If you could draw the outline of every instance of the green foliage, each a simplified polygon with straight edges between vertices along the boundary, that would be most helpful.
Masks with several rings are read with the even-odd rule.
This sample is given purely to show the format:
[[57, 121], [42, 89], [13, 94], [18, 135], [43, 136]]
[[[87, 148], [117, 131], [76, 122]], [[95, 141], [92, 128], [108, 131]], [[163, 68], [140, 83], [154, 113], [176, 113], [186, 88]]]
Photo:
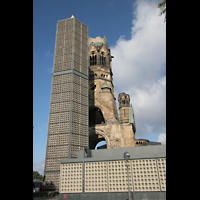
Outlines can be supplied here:
[[43, 181], [43, 176], [38, 173], [38, 171], [33, 171], [33, 179], [38, 179], [42, 181]]
[[162, 16], [160, 15], [165, 14], [165, 18], [164, 23], [166, 20], [166, 0], [160, 0], [162, 1], [158, 4], [158, 8], [160, 8], [160, 12], [161, 11], [159, 15]]

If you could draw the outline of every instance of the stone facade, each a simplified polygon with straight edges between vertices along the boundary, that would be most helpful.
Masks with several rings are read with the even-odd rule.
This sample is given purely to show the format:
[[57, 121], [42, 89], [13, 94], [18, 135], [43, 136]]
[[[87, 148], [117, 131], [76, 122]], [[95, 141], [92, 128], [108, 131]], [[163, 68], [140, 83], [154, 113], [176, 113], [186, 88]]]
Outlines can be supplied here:
[[124, 92], [119, 94], [118, 98], [119, 104], [119, 110], [120, 118], [118, 115], [114, 90], [113, 80], [112, 76], [113, 76], [111, 64], [112, 58], [109, 46], [104, 35], [104, 38], [98, 37], [94, 38], [88, 37], [88, 50], [89, 72], [89, 148], [94, 149], [98, 142], [102, 141], [106, 141], [108, 149], [113, 148], [130, 147], [149, 144], [147, 139], [144, 143], [135, 139], [135, 135], [136, 129], [134, 115], [132, 106], [130, 106], [130, 96]]

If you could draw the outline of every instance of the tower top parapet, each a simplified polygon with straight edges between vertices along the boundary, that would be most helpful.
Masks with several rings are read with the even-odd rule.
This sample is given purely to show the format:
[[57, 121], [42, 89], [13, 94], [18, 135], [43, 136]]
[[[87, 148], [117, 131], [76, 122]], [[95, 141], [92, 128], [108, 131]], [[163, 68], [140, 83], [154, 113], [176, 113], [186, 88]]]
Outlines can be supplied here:
[[108, 43], [105, 36], [102, 38], [99, 36], [95, 37], [97, 38], [88, 37], [88, 48], [92, 42], [96, 45], [94, 46], [102, 46], [100, 45], [104, 44], [108, 50], [109, 48]]
[[129, 94], [124, 93], [125, 92], [120, 93], [118, 96], [119, 108], [124, 107], [130, 107], [130, 98]]

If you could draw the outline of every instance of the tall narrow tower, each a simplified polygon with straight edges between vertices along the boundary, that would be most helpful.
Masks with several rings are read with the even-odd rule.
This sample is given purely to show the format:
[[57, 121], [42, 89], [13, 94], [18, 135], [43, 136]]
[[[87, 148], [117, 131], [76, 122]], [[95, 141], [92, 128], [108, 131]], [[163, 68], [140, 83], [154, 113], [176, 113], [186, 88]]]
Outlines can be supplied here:
[[88, 50], [89, 72], [89, 149], [95, 149], [95, 147], [101, 140], [106, 142], [105, 148], [114, 148], [129, 147], [136, 146], [135, 141], [135, 123], [133, 109], [130, 105], [130, 95], [123, 93], [121, 94], [119, 99], [119, 105], [120, 119], [118, 116], [117, 108], [115, 100], [116, 100], [114, 92], [113, 77], [112, 68], [111, 63], [113, 56], [111, 56], [111, 52], [106, 39], [104, 35], [103, 39], [99, 36], [95, 38], [88, 37]]
[[88, 147], [88, 58], [88, 49], [87, 45], [88, 33], [88, 27], [73, 16], [71, 18], [63, 20], [57, 22], [56, 40], [55, 45], [54, 61], [52, 81], [49, 116], [45, 163], [44, 173], [45, 175], [45, 182], [48, 189], [48, 184], [53, 185], [55, 189], [59, 189], [60, 165], [60, 159], [75, 158], [75, 156], [70, 152], [82, 150], [83, 146]]

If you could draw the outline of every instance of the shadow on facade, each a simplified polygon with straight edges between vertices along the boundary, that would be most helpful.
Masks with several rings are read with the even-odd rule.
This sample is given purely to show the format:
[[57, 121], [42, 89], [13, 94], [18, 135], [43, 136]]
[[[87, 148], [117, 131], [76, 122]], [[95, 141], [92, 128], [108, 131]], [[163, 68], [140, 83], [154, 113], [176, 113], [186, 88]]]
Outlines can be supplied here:
[[51, 181], [52, 182], [45, 182], [44, 186], [43, 187], [44, 191], [51, 191], [56, 190], [56, 188], [55, 184]]
[[[89, 131], [89, 149], [95, 149], [95, 146], [101, 141], [105, 141], [105, 138], [102, 136], [98, 134], [96, 134], [95, 129], [90, 129], [93, 128], [97, 125], [104, 124], [105, 122], [105, 120], [102, 113], [101, 109], [97, 107], [95, 107], [95, 91], [97, 88], [95, 87], [97, 87], [94, 80], [96, 75], [90, 68], [89, 71]], [[103, 145], [103, 146], [98, 148], [98, 149], [107, 148], [107, 145]]]

